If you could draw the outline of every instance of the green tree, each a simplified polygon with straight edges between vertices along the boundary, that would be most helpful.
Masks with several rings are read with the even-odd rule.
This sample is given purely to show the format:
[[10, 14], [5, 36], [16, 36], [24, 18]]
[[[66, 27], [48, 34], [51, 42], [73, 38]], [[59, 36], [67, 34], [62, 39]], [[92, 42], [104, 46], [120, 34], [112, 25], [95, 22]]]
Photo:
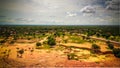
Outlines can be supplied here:
[[[22, 58], [23, 52], [24, 54], [24, 49], [21, 49], [16, 52], [18, 53], [17, 56], [18, 57]], [[19, 54], [21, 55], [18, 55]]]
[[92, 53], [96, 53], [100, 52], [100, 46], [96, 45], [97, 44], [92, 44], [91, 51], [92, 49]]
[[0, 44], [4, 44], [6, 41], [7, 40], [2, 40], [1, 39]]
[[36, 45], [38, 47], [42, 45], [40, 42], [37, 42]]
[[50, 36], [49, 38], [48, 36], [48, 42], [47, 43], [52, 46], [55, 45], [56, 45], [56, 41], [54, 37]]
[[113, 51], [114, 56], [120, 58], [120, 48], [114, 48]]
[[114, 45], [110, 43], [109, 42], [108, 47], [111, 49], [115, 48], [114, 47]]

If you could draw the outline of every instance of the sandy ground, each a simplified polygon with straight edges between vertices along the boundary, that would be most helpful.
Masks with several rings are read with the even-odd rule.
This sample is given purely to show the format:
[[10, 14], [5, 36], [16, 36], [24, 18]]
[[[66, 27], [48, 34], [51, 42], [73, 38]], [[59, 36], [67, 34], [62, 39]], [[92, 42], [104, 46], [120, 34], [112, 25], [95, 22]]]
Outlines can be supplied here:
[[[72, 52], [76, 51], [75, 54], [79, 56], [79, 60], [68, 60], [67, 58], [67, 54], [65, 53], [67, 50], [66, 48], [64, 49], [59, 48], [59, 46], [53, 47], [55, 48], [45, 49], [36, 49], [35, 47], [36, 43], [34, 42], [28, 43], [30, 42], [24, 43], [16, 42], [18, 43], [12, 44], [14, 45], [9, 45], [6, 47], [1, 48], [1, 45], [0, 47], [0, 51], [5, 51], [3, 50], [10, 49], [11, 51], [9, 57], [4, 59], [1, 56], [0, 59], [0, 68], [11, 68], [11, 67], [15, 68], [22, 67], [26, 68], [35, 67], [120, 67], [120, 58], [115, 58], [113, 54], [102, 54], [104, 55], [91, 54], [89, 50], [91, 48], [91, 44], [89, 43], [85, 43], [81, 44], [69, 43], [63, 44], [61, 45], [70, 46], [74, 46], [82, 48], [87, 48], [85, 49], [74, 48], [73, 47]], [[17, 49], [15, 48], [23, 49], [25, 50], [23, 55], [22, 58], [18, 58], [17, 55]], [[100, 44], [101, 50], [101, 51], [105, 52], [106, 51], [110, 51], [106, 48], [106, 44], [104, 43], [98, 43], [99, 46]], [[40, 41], [40, 42], [46, 40], [47, 36], [45, 39], [41, 40]], [[32, 53], [31, 50], [33, 47], [34, 51]]]

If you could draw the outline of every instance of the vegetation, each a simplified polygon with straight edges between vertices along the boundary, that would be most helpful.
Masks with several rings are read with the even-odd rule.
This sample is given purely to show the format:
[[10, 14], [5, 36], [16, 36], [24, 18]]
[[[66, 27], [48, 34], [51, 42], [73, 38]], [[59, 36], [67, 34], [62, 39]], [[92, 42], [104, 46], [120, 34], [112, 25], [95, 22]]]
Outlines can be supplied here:
[[37, 42], [36, 45], [38, 47], [42, 45], [40, 42]]
[[109, 42], [108, 47], [111, 49], [115, 48], [114, 47], [114, 45], [110, 43]]
[[[109, 56], [112, 54], [111, 51], [112, 49], [113, 51], [113, 53], [116, 57], [120, 58], [120, 48], [117, 47], [119, 46], [114, 46], [113, 42], [119, 43], [120, 41], [120, 37], [119, 26], [17, 26], [13, 25], [15, 26], [0, 26], [0, 59], [2, 58], [9, 59], [8, 64], [9, 65], [12, 65], [11, 62], [12, 62], [11, 57], [12, 57], [13, 60], [19, 59], [17, 58], [23, 59], [22, 60], [22, 62], [25, 62], [23, 60], [26, 60], [25, 63], [31, 66], [35, 64], [37, 64], [36, 66], [40, 66], [37, 63], [32, 62], [32, 61], [36, 61], [37, 58], [37, 61], [40, 57], [41, 58], [46, 61], [57, 58], [58, 60], [62, 58], [62, 60], [67, 58], [68, 60], [65, 61], [72, 60], [78, 60], [82, 61], [83, 60], [92, 61], [90, 62], [95, 61], [97, 64], [99, 60], [103, 60], [110, 57], [110, 58], [113, 57], [114, 58], [113, 56]], [[108, 50], [106, 47], [106, 44], [111, 50]], [[28, 59], [30, 60], [31, 64], [28, 64]], [[48, 64], [41, 63], [39, 64], [43, 65], [47, 65]], [[17, 55], [18, 58], [13, 57]], [[15, 49], [16, 45], [18, 47]], [[33, 59], [31, 62], [31, 58], [33, 58]], [[107, 41], [107, 44], [104, 43]], [[11, 49], [6, 49], [6, 48], [10, 48]], [[10, 53], [15, 53], [15, 55], [13, 54]], [[17, 60], [17, 61], [21, 61], [21, 60]], [[12, 51], [12, 52], [9, 51], [13, 50]], [[24, 53], [25, 57], [23, 55]], [[107, 56], [107, 57], [105, 56], [106, 54]], [[49, 63], [51, 62], [50, 60]], [[60, 63], [62, 62], [61, 60]], [[73, 62], [75, 61], [70, 61]], [[42, 60], [40, 61], [42, 62]], [[103, 52], [104, 51], [106, 52]], [[16, 53], [17, 51], [17, 54]], [[47, 54], [48, 53], [50, 54]], [[49, 59], [46, 59], [47, 58]]]
[[14, 44], [15, 42], [13, 39], [11, 42], [10, 40], [10, 44]]
[[74, 37], [70, 37], [70, 41], [71, 39], [73, 43], [83, 43], [87, 41], [85, 40], [83, 40], [82, 37], [72, 36]]
[[113, 51], [114, 56], [118, 57], [119, 59], [120, 57], [120, 48], [114, 48]]
[[34, 50], [34, 48], [31, 48], [30, 53], [31, 51], [31, 56], [33, 54]]
[[0, 43], [1, 44], [5, 43], [7, 41], [5, 40], [1, 40]]
[[21, 50], [18, 49], [17, 53], [17, 57], [22, 58], [22, 56], [24, 53], [24, 49], [19, 49]]
[[37, 42], [36, 45], [36, 49], [40, 49], [42, 45], [40, 42]]
[[56, 43], [54, 36], [53, 38], [53, 36], [49, 36], [51, 37], [48, 37], [48, 44], [52, 46], [57, 44]]
[[62, 34], [63, 36], [62, 32], [57, 32], [53, 35], [60, 37]]
[[14, 40], [16, 40], [20, 38], [28, 39], [29, 40], [33, 38], [39, 38], [39, 37], [41, 38], [46, 36], [46, 33], [53, 33], [54, 31], [55, 36], [62, 36], [66, 35], [66, 32], [69, 32], [71, 34], [76, 33], [80, 34], [84, 34], [88, 36], [94, 36], [92, 35], [99, 37], [105, 38], [111, 40], [117, 41], [120, 42], [120, 39], [119, 26], [48, 26], [50, 27], [46, 26], [0, 26], [0, 32], [1, 30], [0, 34], [0, 38], [3, 38], [8, 39], [9, 37], [13, 37]]
[[96, 45], [97, 44], [92, 44], [92, 48], [91, 46], [92, 51], [90, 52], [95, 53], [99, 53], [100, 51], [100, 46]]
[[45, 49], [49, 49], [50, 47], [50, 45], [43, 45], [44, 50]]
[[70, 60], [78, 60], [77, 54], [76, 56], [75, 53], [70, 53], [67, 55], [69, 61]]
[[7, 59], [8, 59], [11, 51], [11, 49], [5, 48], [1, 48], [0, 51], [0, 58]]

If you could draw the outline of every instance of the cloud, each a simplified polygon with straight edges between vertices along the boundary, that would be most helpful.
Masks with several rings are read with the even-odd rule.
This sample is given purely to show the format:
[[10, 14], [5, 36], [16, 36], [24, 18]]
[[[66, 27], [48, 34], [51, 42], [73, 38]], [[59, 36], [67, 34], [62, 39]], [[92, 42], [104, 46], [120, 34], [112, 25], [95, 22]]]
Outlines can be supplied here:
[[30, 23], [28, 22], [33, 22], [33, 19], [25, 18], [18, 18], [14, 20], [16, 20], [17, 21], [26, 22]]
[[79, 11], [81, 12], [83, 16], [89, 16], [87, 17], [91, 16], [94, 16], [96, 12], [95, 6], [96, 8], [97, 6], [96, 5], [92, 6], [89, 5], [84, 7]]
[[91, 6], [87, 6], [83, 7], [80, 11], [80, 12], [85, 13], [95, 13], [95, 8]]
[[68, 12], [67, 11], [67, 16], [73, 17], [78, 15], [76, 13]]
[[[15, 22], [17, 24], [21, 23], [24, 24], [52, 24], [57, 24], [57, 25], [61, 24], [65, 25], [64, 24], [82, 24], [82, 25], [86, 24], [90, 25], [89, 24], [95, 25], [93, 24], [104, 24], [106, 21], [108, 25], [112, 23], [109, 23], [113, 21], [109, 20], [110, 19], [115, 19], [115, 17], [113, 17], [113, 13], [116, 13], [108, 10], [113, 10], [114, 7], [114, 11], [118, 11], [118, 7], [116, 10], [116, 6], [119, 4], [117, 2], [118, 0], [85, 0], [0, 0], [0, 16], [1, 14], [0, 21], [1, 19], [0, 23], [5, 21], [8, 22]], [[106, 18], [106, 16], [108, 16], [111, 18]], [[9, 17], [12, 19], [5, 19]], [[106, 1], [106, 6], [105, 4]], [[8, 17], [3, 17], [6, 16]], [[117, 20], [117, 17], [116, 18]]]
[[91, 6], [87, 6], [83, 7], [80, 11], [80, 12], [85, 13], [95, 13], [95, 8]]
[[119, 11], [120, 9], [120, 0], [112, 0], [110, 1], [106, 1], [106, 6], [107, 4], [106, 9], [111, 10], [115, 10]]

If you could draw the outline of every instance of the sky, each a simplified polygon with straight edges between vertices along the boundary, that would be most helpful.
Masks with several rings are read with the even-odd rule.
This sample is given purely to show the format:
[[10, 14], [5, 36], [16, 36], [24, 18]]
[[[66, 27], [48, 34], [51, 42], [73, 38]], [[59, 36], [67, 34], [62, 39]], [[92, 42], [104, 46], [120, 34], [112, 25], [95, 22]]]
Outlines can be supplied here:
[[6, 24], [15, 25], [120, 25], [120, 9], [120, 0], [0, 0], [0, 25], [8, 25]]

